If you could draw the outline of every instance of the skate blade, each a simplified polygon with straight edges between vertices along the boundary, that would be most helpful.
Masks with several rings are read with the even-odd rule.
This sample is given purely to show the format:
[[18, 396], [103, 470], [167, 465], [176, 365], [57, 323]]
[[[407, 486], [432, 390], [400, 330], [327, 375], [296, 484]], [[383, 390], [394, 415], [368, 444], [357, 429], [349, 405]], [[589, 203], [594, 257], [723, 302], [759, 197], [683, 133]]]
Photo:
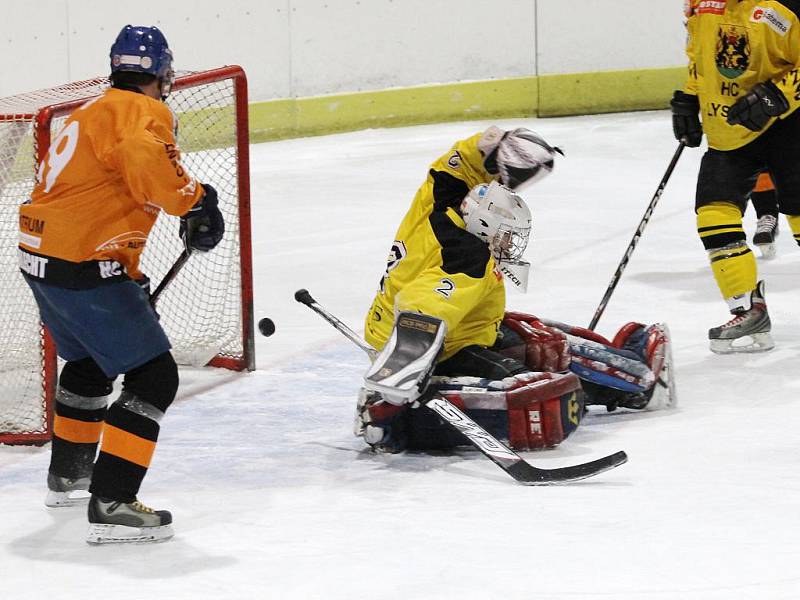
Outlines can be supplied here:
[[761, 253], [761, 258], [765, 260], [770, 260], [775, 258], [777, 254], [777, 250], [774, 243], [770, 243], [768, 244], [758, 244], [757, 246]]
[[156, 527], [133, 527], [121, 525], [90, 523], [86, 539], [87, 543], [91, 545], [112, 544], [120, 544], [129, 543], [134, 544], [157, 543], [165, 541], [173, 537], [174, 533], [170, 524]]
[[[764, 333], [759, 333], [730, 340], [718, 339], [714, 339], [710, 340], [710, 350], [717, 354], [752, 353], [764, 352], [772, 349], [776, 346], [769, 332]], [[743, 342], [740, 344], [734, 345], [737, 342]]]
[[75, 490], [67, 492], [60, 492], [49, 490], [44, 502], [46, 507], [51, 508], [65, 508], [77, 506], [86, 506], [91, 496], [88, 490]]

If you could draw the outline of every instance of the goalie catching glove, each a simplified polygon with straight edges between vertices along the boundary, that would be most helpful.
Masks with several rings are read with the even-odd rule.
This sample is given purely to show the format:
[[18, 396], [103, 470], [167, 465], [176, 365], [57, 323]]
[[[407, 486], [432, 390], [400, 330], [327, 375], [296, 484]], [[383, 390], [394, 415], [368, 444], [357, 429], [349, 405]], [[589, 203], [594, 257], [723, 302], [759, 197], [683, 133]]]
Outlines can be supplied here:
[[477, 146], [484, 159], [484, 166], [489, 174], [497, 175], [501, 183], [513, 190], [517, 190], [547, 176], [553, 169], [555, 154], [564, 154], [559, 148], [550, 145], [536, 133], [524, 128], [518, 128], [511, 131], [504, 131], [495, 126], [490, 126], [479, 140]]
[[197, 251], [206, 252], [211, 250], [217, 246], [224, 235], [225, 225], [223, 217], [218, 205], [218, 196], [215, 188], [208, 184], [203, 184], [204, 195], [180, 220], [179, 234], [188, 252]]

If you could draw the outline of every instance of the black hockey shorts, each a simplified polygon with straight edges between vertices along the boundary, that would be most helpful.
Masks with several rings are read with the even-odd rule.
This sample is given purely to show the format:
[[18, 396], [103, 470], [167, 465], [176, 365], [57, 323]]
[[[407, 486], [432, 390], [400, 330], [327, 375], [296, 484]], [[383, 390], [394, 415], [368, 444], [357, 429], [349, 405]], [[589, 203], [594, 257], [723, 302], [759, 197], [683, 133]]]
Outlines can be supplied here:
[[729, 151], [709, 149], [702, 159], [697, 185], [695, 210], [712, 202], [729, 202], [739, 207], [744, 212], [749, 196], [755, 185], [758, 174], [766, 169], [770, 172], [776, 187], [780, 212], [789, 215], [800, 215], [800, 109], [785, 119], [779, 120], [752, 142], [740, 148]]

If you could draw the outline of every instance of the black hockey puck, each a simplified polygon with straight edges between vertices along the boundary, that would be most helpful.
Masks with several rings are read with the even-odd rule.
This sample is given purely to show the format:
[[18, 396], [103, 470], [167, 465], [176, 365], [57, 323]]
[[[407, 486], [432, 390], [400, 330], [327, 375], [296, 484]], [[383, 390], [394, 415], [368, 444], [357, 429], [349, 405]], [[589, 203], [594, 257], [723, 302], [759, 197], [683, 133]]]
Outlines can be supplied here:
[[264, 317], [260, 320], [258, 324], [259, 331], [266, 337], [272, 336], [275, 332], [275, 325], [273, 321], [269, 318]]

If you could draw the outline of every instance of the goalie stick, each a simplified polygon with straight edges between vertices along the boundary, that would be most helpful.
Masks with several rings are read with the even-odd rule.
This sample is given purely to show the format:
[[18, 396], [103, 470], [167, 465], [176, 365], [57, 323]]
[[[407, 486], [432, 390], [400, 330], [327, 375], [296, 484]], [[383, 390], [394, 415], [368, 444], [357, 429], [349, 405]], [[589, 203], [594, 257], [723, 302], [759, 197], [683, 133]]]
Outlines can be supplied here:
[[[552, 485], [568, 483], [591, 477], [625, 463], [628, 457], [623, 450], [596, 460], [576, 465], [551, 469], [543, 469], [532, 466], [512, 450], [508, 448], [458, 408], [437, 393], [429, 397], [423, 396], [420, 401], [425, 407], [434, 412], [448, 425], [465, 436], [470, 443], [518, 482], [527, 485]], [[372, 361], [377, 355], [377, 351], [341, 321], [316, 302], [307, 290], [302, 289], [295, 292], [295, 299], [310, 308], [367, 354]]]

